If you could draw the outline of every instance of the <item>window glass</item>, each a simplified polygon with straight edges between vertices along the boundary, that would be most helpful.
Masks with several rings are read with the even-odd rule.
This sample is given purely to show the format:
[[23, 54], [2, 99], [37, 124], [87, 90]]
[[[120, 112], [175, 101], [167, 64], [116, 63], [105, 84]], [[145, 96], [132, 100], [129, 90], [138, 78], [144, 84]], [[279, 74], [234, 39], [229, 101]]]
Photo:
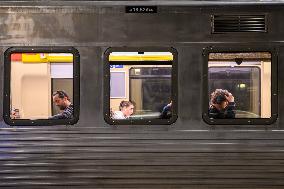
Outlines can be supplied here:
[[252, 52], [250, 53], [209, 53], [208, 72], [208, 95], [209, 99], [208, 114], [209, 118], [214, 119], [219, 119], [226, 118], [224, 119], [241, 118], [271, 118], [271, 53], [267, 52]]
[[171, 72], [172, 66], [166, 67], [158, 67], [153, 65], [150, 67], [144, 67], [134, 66], [130, 68], [129, 78], [130, 98], [131, 101], [136, 102], [136, 111], [135, 113], [137, 117], [141, 117], [143, 115], [150, 115], [154, 118], [160, 116], [161, 113], [165, 105], [171, 102]]
[[168, 120], [173, 118], [173, 96], [172, 92], [173, 54], [170, 52], [111, 52], [108, 57], [109, 63], [109, 68], [110, 76], [109, 80], [110, 84], [109, 111], [110, 112], [109, 117], [110, 120], [133, 120], [131, 121], [140, 120]]
[[124, 71], [111, 71], [110, 76], [110, 96], [113, 100], [114, 98], [121, 99], [125, 99], [126, 97], [126, 72]]
[[11, 71], [10, 94], [10, 119], [14, 120], [18, 119], [27, 120], [48, 119], [52, 120], [57, 119], [73, 119], [73, 53], [11, 53]]

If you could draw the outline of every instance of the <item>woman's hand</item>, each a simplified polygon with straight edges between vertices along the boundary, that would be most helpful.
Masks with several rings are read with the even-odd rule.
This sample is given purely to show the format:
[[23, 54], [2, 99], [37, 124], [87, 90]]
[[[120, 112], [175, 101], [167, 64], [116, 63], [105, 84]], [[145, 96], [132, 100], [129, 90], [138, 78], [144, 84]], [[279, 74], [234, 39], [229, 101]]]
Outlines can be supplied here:
[[234, 97], [230, 92], [227, 96], [226, 94], [225, 96], [228, 102], [234, 102]]

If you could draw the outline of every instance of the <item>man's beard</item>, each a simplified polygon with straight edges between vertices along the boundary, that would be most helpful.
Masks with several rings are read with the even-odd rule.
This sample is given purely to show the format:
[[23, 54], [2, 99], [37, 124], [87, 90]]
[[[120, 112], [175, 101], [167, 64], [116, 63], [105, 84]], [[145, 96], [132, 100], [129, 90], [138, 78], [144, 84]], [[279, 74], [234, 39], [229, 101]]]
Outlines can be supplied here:
[[63, 105], [59, 106], [58, 106], [60, 110], [65, 110], [66, 107]]

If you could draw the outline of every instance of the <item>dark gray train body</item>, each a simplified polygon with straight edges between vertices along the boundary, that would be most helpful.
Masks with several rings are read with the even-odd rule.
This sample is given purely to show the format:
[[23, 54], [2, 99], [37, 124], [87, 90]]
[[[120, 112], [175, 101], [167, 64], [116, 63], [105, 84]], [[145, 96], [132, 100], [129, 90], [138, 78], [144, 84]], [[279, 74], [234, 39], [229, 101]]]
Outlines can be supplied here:
[[[78, 123], [72, 126], [10, 126], [5, 124], [1, 115], [0, 130], [0, 188], [7, 188], [164, 188], [284, 188], [284, 105], [284, 63], [284, 24], [284, 5], [280, 2], [267, 2], [173, 1], [125, 1], [121, 2], [87, 1], [48, 1], [26, 1], [22, 2], [0, 2], [0, 43], [1, 47], [0, 78], [0, 99], [3, 99], [4, 68], [3, 53], [11, 46], [72, 46], [80, 52], [80, 117]], [[204, 64], [203, 49], [211, 46], [226, 48], [273, 48], [277, 52], [278, 62], [278, 79], [278, 120], [270, 125], [207, 125], [202, 118], [202, 72]], [[173, 125], [127, 125], [113, 126], [106, 123], [103, 116], [104, 97], [103, 90], [103, 58], [105, 50], [110, 47], [123, 47], [174, 47], [178, 53], [178, 119]], [[251, 33], [211, 34], [211, 16], [216, 14], [267, 14], [268, 33]], [[125, 14], [125, 5], [156, 5], [159, 12], [152, 14]], [[0, 114], [3, 115], [3, 101], [0, 101]]]

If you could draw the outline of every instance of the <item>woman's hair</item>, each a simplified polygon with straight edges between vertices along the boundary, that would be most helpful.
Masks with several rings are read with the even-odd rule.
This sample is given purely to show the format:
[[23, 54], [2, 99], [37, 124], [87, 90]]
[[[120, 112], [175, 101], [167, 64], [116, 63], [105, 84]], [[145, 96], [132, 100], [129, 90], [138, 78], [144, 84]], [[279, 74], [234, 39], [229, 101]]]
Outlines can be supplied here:
[[130, 101], [121, 101], [120, 105], [119, 106], [119, 110], [121, 111], [123, 107], [128, 107], [134, 104]]
[[211, 94], [211, 98], [210, 102], [211, 106], [213, 104], [222, 104], [220, 103], [226, 100], [226, 96], [229, 96], [229, 92], [226, 90], [221, 89], [217, 89], [212, 93]]

